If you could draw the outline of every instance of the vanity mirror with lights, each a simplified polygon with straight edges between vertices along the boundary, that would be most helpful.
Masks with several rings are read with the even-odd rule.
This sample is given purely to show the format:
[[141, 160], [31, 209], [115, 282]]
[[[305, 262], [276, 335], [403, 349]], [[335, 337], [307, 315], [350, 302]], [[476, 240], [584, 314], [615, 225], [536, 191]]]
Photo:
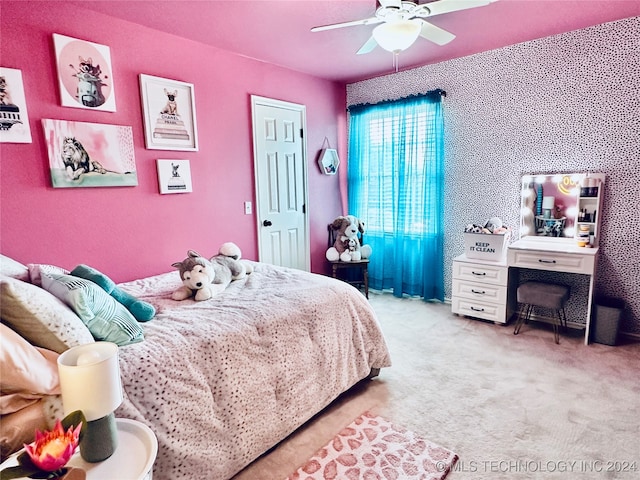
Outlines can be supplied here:
[[[519, 269], [542, 270], [549, 272], [576, 273], [589, 276], [589, 285], [586, 294], [585, 343], [589, 344], [589, 339], [597, 256], [599, 244], [602, 205], [605, 183], [605, 175], [597, 173], [568, 173], [548, 175], [523, 175], [521, 186], [521, 216], [519, 240], [508, 246], [507, 259], [510, 275], [514, 286], [518, 284], [518, 273]], [[510, 289], [509, 296], [513, 296], [516, 292]]]
[[532, 236], [541, 239], [571, 239], [580, 247], [598, 247], [601, 206], [606, 175], [595, 173], [566, 173], [549, 175], [523, 175], [521, 186], [521, 209], [520, 238]]

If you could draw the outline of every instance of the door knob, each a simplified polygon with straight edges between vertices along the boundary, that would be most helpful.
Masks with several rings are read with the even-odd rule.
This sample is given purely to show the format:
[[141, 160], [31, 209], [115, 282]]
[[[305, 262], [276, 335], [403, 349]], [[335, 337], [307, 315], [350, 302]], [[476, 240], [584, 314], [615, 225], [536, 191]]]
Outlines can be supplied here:
[[272, 222], [269, 220], [264, 220], [263, 222], [263, 226], [268, 227], [272, 225]]

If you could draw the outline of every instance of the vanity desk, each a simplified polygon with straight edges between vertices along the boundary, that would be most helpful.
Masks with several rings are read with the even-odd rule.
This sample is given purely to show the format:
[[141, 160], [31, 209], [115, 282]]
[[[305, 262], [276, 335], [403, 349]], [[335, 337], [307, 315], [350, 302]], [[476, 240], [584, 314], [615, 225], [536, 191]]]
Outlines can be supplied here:
[[[585, 336], [585, 344], [589, 344], [590, 328], [598, 251], [603, 195], [606, 175], [598, 173], [562, 173], [549, 175], [543, 174], [523, 176], [521, 187], [521, 208], [520, 239], [510, 245], [507, 252], [507, 262], [510, 276], [517, 285], [519, 281], [519, 273], [523, 269], [584, 275], [588, 276], [588, 288], [571, 289], [571, 296], [583, 306], [586, 301], [586, 316], [584, 320]], [[575, 323], [582, 327], [582, 320], [578, 314]], [[511, 289], [509, 294], [516, 294]], [[580, 313], [574, 309], [574, 314]]]
[[[571, 326], [585, 329], [585, 345], [589, 342], [598, 253], [603, 194], [605, 183], [605, 175], [596, 173], [561, 173], [523, 175], [521, 187], [521, 213], [519, 231], [519, 239], [508, 246], [506, 254], [495, 261], [472, 259], [463, 254], [454, 259], [452, 269], [452, 313], [478, 318], [506, 325], [518, 310], [517, 295], [518, 285], [529, 280], [569, 286], [570, 294], [567, 303]], [[536, 320], [552, 320], [541, 315]]]
[[543, 238], [532, 236], [522, 238], [508, 246], [507, 263], [510, 269], [525, 269], [542, 270], [550, 272], [560, 272], [589, 275], [589, 283], [585, 324], [585, 344], [589, 344], [589, 336], [597, 259], [598, 247], [579, 247], [574, 239], [558, 238]]

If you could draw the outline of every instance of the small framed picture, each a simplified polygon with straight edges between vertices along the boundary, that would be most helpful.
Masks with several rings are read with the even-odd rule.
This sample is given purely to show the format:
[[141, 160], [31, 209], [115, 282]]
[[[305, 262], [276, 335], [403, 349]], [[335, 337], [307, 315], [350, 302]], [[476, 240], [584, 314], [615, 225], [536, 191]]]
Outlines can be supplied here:
[[110, 49], [106, 46], [57, 34], [53, 34], [61, 101], [62, 106], [116, 112], [115, 94], [111, 63]]
[[192, 84], [148, 75], [140, 74], [141, 97], [145, 132], [146, 149], [193, 151], [198, 150], [194, 88]]
[[132, 127], [52, 119], [42, 119], [45, 141], [48, 153], [53, 188], [137, 186], [138, 182], [135, 160]]
[[157, 164], [159, 188], [161, 194], [187, 193], [192, 192], [192, 184], [189, 160], [172, 160], [158, 159]]
[[0, 142], [13, 143], [31, 143], [32, 141], [21, 70], [0, 67]]

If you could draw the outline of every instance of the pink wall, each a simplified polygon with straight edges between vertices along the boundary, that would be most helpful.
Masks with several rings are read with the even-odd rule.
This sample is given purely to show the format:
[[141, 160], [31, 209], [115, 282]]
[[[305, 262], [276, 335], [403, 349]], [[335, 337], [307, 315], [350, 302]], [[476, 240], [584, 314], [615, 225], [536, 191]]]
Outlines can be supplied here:
[[[342, 212], [339, 176], [323, 176], [316, 165], [317, 154], [325, 138], [338, 149], [341, 160], [346, 158], [345, 86], [295, 72], [58, 2], [15, 2], [2, 0], [0, 21], [2, 66], [22, 70], [33, 144], [0, 144], [1, 227], [0, 251], [24, 263], [52, 263], [68, 268], [85, 262], [107, 273], [118, 282], [171, 270], [171, 262], [182, 260], [190, 247], [205, 255], [213, 255], [221, 243], [232, 240], [241, 247], [246, 258], [257, 259], [256, 217], [243, 214], [243, 201], [255, 202], [253, 170], [250, 94], [254, 94], [303, 104], [307, 107], [307, 130], [310, 222], [312, 271], [325, 272], [326, 224]], [[41, 123], [42, 117], [133, 126], [138, 187], [52, 189]], [[57, 33], [110, 46], [117, 105], [117, 113], [60, 107], [52, 34]], [[145, 150], [138, 77], [140, 73], [194, 83], [199, 139], [199, 152]], [[155, 160], [159, 158], [191, 160], [194, 193], [178, 195], [159, 195]]]

